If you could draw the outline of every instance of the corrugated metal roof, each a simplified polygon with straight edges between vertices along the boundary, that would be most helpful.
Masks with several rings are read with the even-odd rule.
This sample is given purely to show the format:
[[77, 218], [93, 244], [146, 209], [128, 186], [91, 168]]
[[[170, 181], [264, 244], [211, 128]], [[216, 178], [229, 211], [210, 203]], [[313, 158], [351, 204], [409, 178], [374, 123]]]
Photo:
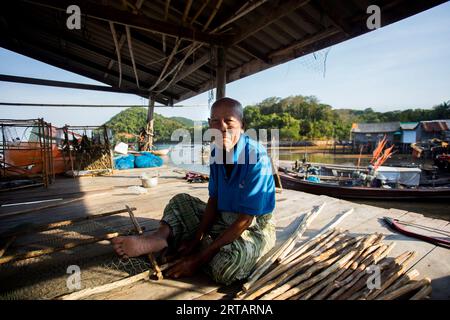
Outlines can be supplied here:
[[[82, 0], [11, 0], [3, 2], [0, 14], [0, 46], [63, 69], [76, 73], [118, 88], [120, 71], [118, 67], [116, 51], [108, 21], [112, 21], [123, 44], [120, 50], [122, 57], [122, 89], [138, 89], [126, 39], [124, 25], [130, 25], [134, 55], [140, 87], [144, 92], [153, 86], [164, 70], [176, 70], [154, 88], [157, 101], [167, 105], [171, 99], [175, 103], [209, 90], [215, 85], [216, 58], [212, 52], [213, 41], [220, 41], [228, 50], [227, 79], [228, 83], [277, 65], [338, 43], [370, 31], [366, 26], [368, 1], [302, 0], [263, 0], [243, 1], [233, 0], [211, 1], [200, 11], [204, 1], [193, 1], [184, 23], [183, 18], [187, 1], [171, 0], [167, 20], [164, 20], [166, 0], [112, 0], [106, 1]], [[423, 11], [446, 1], [442, 0], [414, 1], [404, 0], [378, 0], [377, 4], [381, 9], [383, 26]], [[81, 30], [68, 30], [66, 26], [67, 14], [66, 9], [69, 4], [79, 4], [83, 16]], [[171, 62], [165, 67], [176, 41], [173, 30], [187, 31], [193, 38], [183, 33], [183, 39]], [[182, 60], [194, 40], [204, 43], [182, 65]], [[144, 18], [155, 22], [152, 27], [136, 26], [138, 18]], [[162, 36], [161, 25], [174, 27], [171, 32], [165, 31], [166, 35]], [[92, 13], [89, 8], [103, 6], [104, 10], [98, 10]], [[211, 24], [204, 26], [211, 17]], [[107, 15], [114, 9], [115, 15]], [[199, 13], [197, 19], [192, 18]], [[165, 43], [166, 51], [162, 51]]]
[[448, 121], [444, 120], [436, 120], [434, 121], [422, 121], [422, 128], [427, 132], [436, 132], [447, 131], [449, 130]]
[[415, 130], [419, 124], [419, 122], [400, 122], [400, 126], [402, 130]]
[[351, 131], [354, 133], [388, 133], [395, 132], [400, 129], [400, 122], [385, 122], [383, 123], [358, 123], [353, 125]]

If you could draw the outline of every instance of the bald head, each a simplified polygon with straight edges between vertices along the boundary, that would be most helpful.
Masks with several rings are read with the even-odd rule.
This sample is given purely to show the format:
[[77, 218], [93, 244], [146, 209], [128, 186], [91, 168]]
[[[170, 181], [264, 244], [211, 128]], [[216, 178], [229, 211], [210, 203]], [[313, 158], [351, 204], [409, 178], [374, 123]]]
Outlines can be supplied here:
[[211, 114], [212, 116], [215, 111], [215, 110], [219, 110], [223, 111], [228, 110], [233, 113], [234, 116], [239, 119], [242, 125], [244, 116], [243, 112], [243, 108], [240, 102], [234, 99], [226, 97], [225, 97], [215, 101], [211, 108]]

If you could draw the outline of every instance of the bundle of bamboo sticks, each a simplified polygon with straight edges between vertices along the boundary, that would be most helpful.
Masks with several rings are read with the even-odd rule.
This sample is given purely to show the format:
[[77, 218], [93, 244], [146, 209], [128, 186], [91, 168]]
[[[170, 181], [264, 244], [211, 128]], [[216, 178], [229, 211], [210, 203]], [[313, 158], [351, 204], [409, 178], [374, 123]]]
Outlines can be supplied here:
[[268, 300], [278, 300], [291, 299], [305, 300], [309, 299], [318, 300], [374, 300], [411, 299], [423, 299], [430, 295], [431, 291], [430, 279], [417, 280], [419, 272], [414, 269], [408, 272], [408, 264], [415, 258], [415, 252], [407, 251], [394, 258], [388, 256], [396, 243], [386, 244], [382, 242], [384, 236], [380, 234], [373, 234], [362, 236], [350, 236], [347, 231], [331, 228], [322, 232], [291, 252], [279, 254], [280, 259], [273, 259], [273, 256], [258, 265], [271, 264], [265, 273], [260, 273], [257, 277], [251, 276], [248, 282], [243, 285], [243, 290], [237, 294], [237, 299], [251, 300], [255, 299]]

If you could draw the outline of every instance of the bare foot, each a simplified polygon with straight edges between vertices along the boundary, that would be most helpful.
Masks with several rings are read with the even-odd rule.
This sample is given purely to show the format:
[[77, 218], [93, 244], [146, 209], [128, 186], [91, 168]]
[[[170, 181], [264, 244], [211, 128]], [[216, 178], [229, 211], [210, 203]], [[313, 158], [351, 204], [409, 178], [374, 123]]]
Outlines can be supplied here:
[[163, 238], [153, 234], [149, 235], [139, 236], [122, 236], [114, 238], [110, 241], [113, 243], [113, 247], [117, 254], [126, 258], [129, 257], [135, 257], [150, 253], [156, 252], [160, 251], [168, 246], [167, 240]]

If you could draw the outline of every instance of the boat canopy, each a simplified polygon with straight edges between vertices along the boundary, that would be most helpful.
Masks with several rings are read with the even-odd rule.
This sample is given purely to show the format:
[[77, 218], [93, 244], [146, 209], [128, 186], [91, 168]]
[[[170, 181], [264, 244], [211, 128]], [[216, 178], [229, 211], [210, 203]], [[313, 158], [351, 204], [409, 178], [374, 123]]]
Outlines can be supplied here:
[[385, 166], [380, 166], [376, 171], [376, 178], [383, 180], [390, 183], [397, 183], [408, 186], [418, 186], [420, 182], [421, 169], [417, 168], [392, 167]]

